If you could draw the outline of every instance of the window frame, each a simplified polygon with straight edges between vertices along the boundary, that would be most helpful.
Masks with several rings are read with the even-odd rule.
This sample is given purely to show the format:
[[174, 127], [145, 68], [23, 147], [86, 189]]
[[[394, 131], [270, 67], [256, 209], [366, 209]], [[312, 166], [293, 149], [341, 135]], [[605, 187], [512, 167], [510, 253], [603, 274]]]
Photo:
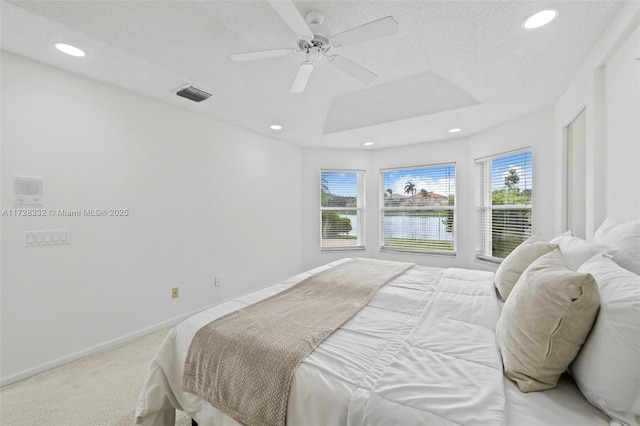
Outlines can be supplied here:
[[[366, 250], [365, 229], [365, 199], [366, 171], [359, 169], [326, 169], [322, 168], [319, 173], [320, 183], [320, 214], [319, 225], [320, 247], [321, 252], [343, 251], [362, 250]], [[347, 246], [338, 246], [332, 247], [323, 245], [323, 230], [322, 221], [323, 211], [353, 211], [356, 210], [357, 221], [357, 225], [360, 229], [356, 231], [356, 244]], [[322, 181], [324, 173], [338, 173], [343, 174], [348, 173], [352, 173], [356, 174], [357, 184], [356, 207], [322, 207]]]
[[[444, 163], [439, 163], [423, 165], [399, 167], [380, 169], [379, 178], [379, 186], [382, 190], [379, 206], [379, 247], [380, 251], [430, 255], [457, 256], [457, 222], [458, 218], [457, 209], [457, 166], [456, 162], [448, 162]], [[454, 184], [454, 202], [453, 206], [414, 206], [392, 207], [385, 207], [385, 191], [384, 176], [385, 172], [393, 172], [407, 170], [425, 169], [443, 167], [452, 166], [454, 174], [453, 180]], [[385, 212], [390, 211], [426, 211], [453, 211], [453, 229], [452, 250], [421, 249], [409, 247], [397, 247], [385, 245], [384, 234], [384, 224]]]
[[[494, 211], [523, 210], [529, 210], [529, 216], [531, 223], [528, 233], [524, 233], [528, 239], [533, 233], [533, 148], [530, 146], [475, 159], [474, 164], [474, 221], [475, 233], [474, 250], [476, 259], [493, 263], [499, 264], [505, 259], [487, 253], [492, 253], [493, 223], [488, 226], [487, 222], [492, 221]], [[491, 164], [493, 160], [524, 153], [531, 153], [531, 182], [530, 186], [531, 194], [530, 204], [503, 204], [493, 205], [492, 176]], [[479, 164], [483, 164], [485, 170], [481, 173], [479, 170]], [[484, 230], [487, 234], [482, 234]]]

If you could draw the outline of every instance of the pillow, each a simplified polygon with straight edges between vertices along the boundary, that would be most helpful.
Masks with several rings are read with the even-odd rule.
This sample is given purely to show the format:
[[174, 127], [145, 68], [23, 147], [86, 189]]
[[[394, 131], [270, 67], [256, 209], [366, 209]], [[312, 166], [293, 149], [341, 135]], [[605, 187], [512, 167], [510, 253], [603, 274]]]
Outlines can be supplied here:
[[580, 267], [579, 272], [589, 273], [593, 275], [599, 287], [601, 306], [593, 328], [582, 349], [569, 369], [581, 391], [588, 400], [611, 417], [627, 424], [640, 424], [640, 277], [625, 269], [600, 254], [588, 261]]
[[599, 307], [598, 287], [593, 276], [576, 272], [571, 269], [557, 248], [536, 260], [524, 271], [505, 304], [496, 326], [496, 339], [502, 355], [505, 373], [509, 379], [514, 380], [522, 392], [538, 391], [555, 387], [561, 375], [577, 355], [593, 324]]
[[535, 260], [541, 256], [553, 250], [557, 245], [547, 243], [540, 235], [535, 234], [523, 242], [512, 251], [502, 262], [498, 268], [495, 275], [495, 284], [503, 300], [506, 301], [511, 291], [525, 269]]
[[613, 255], [613, 260], [622, 267], [631, 271], [636, 274], [640, 274], [640, 219], [630, 221], [622, 223], [608, 216], [605, 220], [594, 234], [594, 242], [607, 245], [617, 250]]
[[615, 263], [633, 273], [636, 275], [640, 275], [640, 251], [636, 252], [625, 250], [618, 250], [614, 253], [612, 253], [612, 259]]
[[613, 253], [614, 251], [612, 248], [606, 245], [586, 241], [573, 235], [572, 231], [568, 231], [559, 235], [551, 240], [550, 243], [557, 244], [562, 254], [570, 265], [574, 270], [578, 269], [583, 263], [597, 254], [602, 252]]

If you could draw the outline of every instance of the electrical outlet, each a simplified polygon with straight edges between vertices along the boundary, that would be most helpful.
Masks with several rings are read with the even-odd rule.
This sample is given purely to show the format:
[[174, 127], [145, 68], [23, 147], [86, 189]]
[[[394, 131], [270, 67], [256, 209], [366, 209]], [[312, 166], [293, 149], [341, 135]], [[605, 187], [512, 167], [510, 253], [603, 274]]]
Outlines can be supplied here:
[[172, 298], [178, 298], [179, 296], [179, 288], [177, 287], [173, 288], [172, 289]]
[[216, 286], [216, 287], [221, 285], [221, 281], [219, 277], [215, 277], [214, 280], [214, 286]]

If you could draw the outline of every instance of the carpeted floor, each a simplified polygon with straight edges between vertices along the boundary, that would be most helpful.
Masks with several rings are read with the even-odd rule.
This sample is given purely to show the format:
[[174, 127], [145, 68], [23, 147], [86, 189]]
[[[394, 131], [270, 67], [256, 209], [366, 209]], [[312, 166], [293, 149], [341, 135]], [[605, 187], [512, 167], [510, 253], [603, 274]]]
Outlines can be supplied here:
[[[4, 426], [73, 426], [77, 425], [116, 426], [127, 426], [135, 424], [134, 413], [136, 404], [150, 361], [169, 330], [165, 329], [104, 352], [92, 355], [17, 383], [5, 387], [0, 390], [0, 424]], [[176, 425], [190, 425], [190, 418], [178, 411]]]

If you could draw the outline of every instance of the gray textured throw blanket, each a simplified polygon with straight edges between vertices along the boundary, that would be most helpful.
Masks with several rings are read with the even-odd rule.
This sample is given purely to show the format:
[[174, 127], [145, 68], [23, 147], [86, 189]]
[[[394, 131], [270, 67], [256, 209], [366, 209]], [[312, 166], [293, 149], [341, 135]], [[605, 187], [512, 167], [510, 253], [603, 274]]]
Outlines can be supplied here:
[[198, 330], [191, 343], [185, 363], [182, 386], [185, 391], [199, 396], [226, 414], [246, 425], [281, 426], [285, 425], [289, 391], [293, 375], [299, 363], [327, 337], [366, 305], [380, 287], [410, 268], [414, 264], [366, 259], [353, 259], [320, 272], [281, 292], [262, 301], [216, 319]]

